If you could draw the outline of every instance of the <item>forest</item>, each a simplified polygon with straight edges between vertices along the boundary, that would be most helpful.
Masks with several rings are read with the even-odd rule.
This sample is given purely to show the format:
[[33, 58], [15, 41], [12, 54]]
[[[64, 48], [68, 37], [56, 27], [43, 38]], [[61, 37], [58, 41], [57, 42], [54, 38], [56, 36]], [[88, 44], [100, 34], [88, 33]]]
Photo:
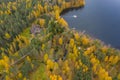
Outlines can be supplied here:
[[83, 0], [0, 0], [0, 80], [120, 80], [120, 51], [116, 49], [110, 47], [106, 45], [101, 41], [97, 39], [93, 39], [89, 34], [85, 34], [84, 32], [80, 32], [76, 30], [69, 28], [69, 27], [68, 23], [59, 15], [61, 14], [63, 10], [71, 8], [76, 8], [85, 6], [85, 1]]

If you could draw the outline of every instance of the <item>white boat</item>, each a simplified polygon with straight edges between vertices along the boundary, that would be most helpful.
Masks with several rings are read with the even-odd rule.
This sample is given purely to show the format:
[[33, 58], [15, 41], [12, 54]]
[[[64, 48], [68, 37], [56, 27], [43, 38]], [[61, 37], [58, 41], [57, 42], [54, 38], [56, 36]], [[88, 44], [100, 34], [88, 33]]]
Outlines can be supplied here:
[[73, 15], [74, 18], [77, 18], [77, 15]]

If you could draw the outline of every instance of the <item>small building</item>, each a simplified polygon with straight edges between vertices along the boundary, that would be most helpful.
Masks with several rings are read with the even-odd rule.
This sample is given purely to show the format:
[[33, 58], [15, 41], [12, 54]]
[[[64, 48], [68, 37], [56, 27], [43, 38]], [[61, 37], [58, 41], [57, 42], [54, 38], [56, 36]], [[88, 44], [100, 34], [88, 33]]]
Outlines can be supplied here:
[[35, 35], [39, 33], [40, 33], [41, 29], [40, 30], [40, 25], [37, 25], [33, 24], [30, 30], [30, 33]]

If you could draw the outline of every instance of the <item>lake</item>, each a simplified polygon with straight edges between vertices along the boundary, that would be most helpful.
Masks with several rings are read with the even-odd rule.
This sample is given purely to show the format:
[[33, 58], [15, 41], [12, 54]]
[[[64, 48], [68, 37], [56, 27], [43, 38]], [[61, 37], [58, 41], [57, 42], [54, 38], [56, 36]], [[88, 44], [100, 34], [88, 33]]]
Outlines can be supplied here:
[[120, 49], [120, 0], [86, 0], [86, 3], [84, 7], [76, 10], [74, 9], [67, 12], [61, 15], [68, 23], [71, 28], [76, 28], [76, 30], [83, 31], [93, 37], [101, 40], [106, 44], [110, 44], [112, 47]]

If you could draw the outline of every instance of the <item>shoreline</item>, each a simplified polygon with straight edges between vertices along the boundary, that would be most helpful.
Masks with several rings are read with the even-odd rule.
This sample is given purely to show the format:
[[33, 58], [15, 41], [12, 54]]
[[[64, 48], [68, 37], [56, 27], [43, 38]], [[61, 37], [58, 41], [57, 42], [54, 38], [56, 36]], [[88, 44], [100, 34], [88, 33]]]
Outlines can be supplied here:
[[83, 6], [76, 7], [72, 7], [64, 9], [61, 11], [60, 15], [63, 15], [68, 12], [74, 10], [76, 10], [84, 8], [84, 4]]

